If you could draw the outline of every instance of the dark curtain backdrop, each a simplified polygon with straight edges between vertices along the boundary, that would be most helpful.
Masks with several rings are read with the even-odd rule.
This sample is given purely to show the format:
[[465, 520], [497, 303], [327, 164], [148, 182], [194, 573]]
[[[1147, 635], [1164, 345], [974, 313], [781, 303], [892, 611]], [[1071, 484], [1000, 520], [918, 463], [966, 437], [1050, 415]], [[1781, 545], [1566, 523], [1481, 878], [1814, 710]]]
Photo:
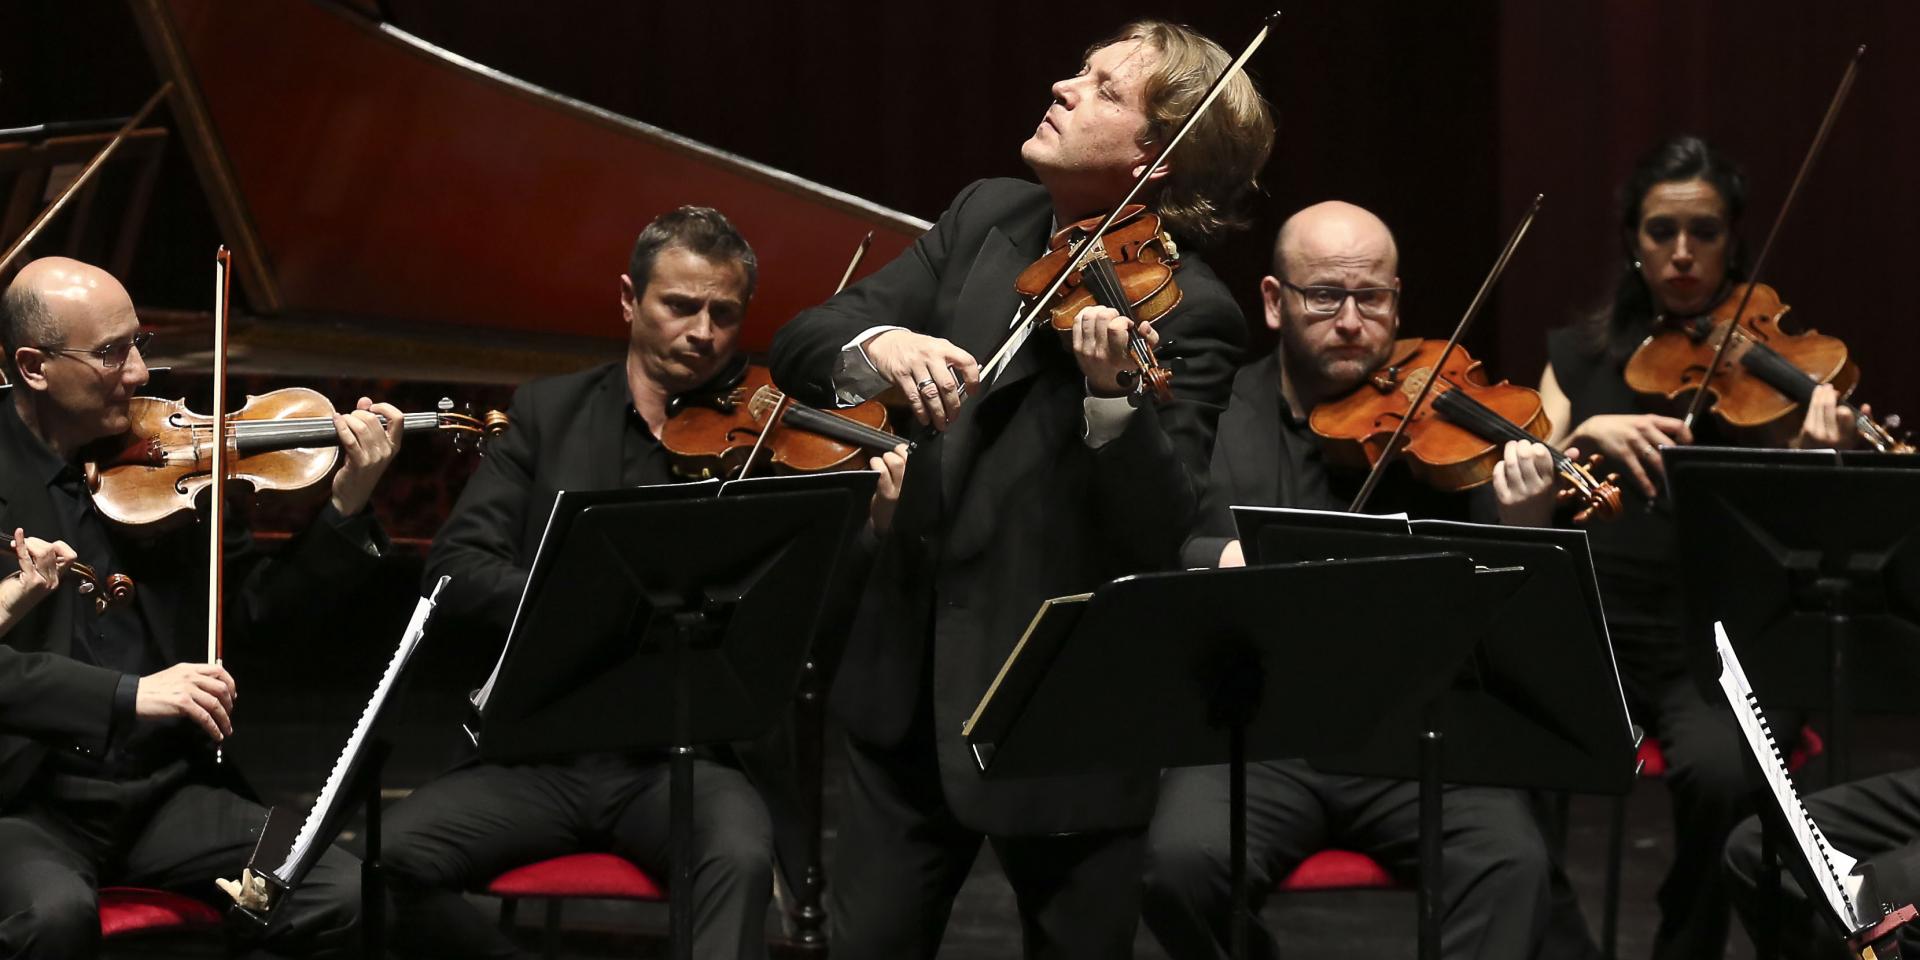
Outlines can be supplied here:
[[[1281, 117], [1281, 137], [1253, 205], [1256, 228], [1209, 255], [1240, 295], [1258, 336], [1257, 286], [1277, 224], [1289, 212], [1319, 199], [1344, 198], [1378, 211], [1399, 234], [1408, 332], [1442, 336], [1458, 317], [1528, 198], [1544, 191], [1544, 213], [1468, 345], [1499, 375], [1532, 385], [1544, 363], [1543, 333], [1604, 296], [1621, 262], [1612, 221], [1613, 188], [1635, 156], [1661, 135], [1696, 130], [1747, 164], [1753, 190], [1743, 236], [1757, 249], [1854, 43], [1872, 45], [1856, 91], [1767, 271], [1797, 316], [1850, 342], [1866, 368], [1863, 392], [1885, 410], [1920, 411], [1920, 387], [1895, 366], [1915, 353], [1904, 283], [1920, 201], [1908, 172], [1920, 134], [1909, 120], [1920, 85], [1920, 6], [1888, 3], [1809, 6], [1789, 0], [1695, 0], [1689, 3], [1493, 0], [1448, 3], [1324, 0], [1290, 10], [1251, 71]], [[929, 219], [970, 179], [1024, 174], [1016, 150], [1048, 104], [1047, 85], [1075, 70], [1083, 46], [1135, 15], [1185, 19], [1237, 51], [1267, 8], [1249, 2], [1080, 4], [991, 0], [964, 6], [875, 2], [802, 5], [617, 3], [604, 0], [367, 0], [397, 25], [463, 55], [559, 91]], [[156, 83], [124, 7], [109, 0], [8, 0], [0, 5], [0, 125], [124, 114]], [[142, 304], [197, 307], [213, 229], [187, 163], [171, 157], [132, 287]]]

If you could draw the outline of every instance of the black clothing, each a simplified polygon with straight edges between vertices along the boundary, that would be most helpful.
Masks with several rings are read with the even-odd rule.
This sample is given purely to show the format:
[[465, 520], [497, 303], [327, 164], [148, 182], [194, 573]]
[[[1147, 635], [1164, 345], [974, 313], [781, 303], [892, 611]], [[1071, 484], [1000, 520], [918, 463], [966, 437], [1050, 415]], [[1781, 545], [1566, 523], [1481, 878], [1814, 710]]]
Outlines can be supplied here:
[[[1345, 512], [1366, 479], [1366, 472], [1330, 467], [1322, 444], [1307, 423], [1310, 411], [1292, 411], [1280, 391], [1280, 363], [1277, 353], [1271, 353], [1238, 371], [1229, 408], [1220, 420], [1220, 433], [1211, 458], [1211, 478], [1201, 505], [1199, 523], [1183, 548], [1182, 560], [1186, 567], [1213, 567], [1227, 543], [1237, 538], [1230, 508], [1235, 505], [1271, 505]], [[1464, 497], [1443, 492], [1418, 481], [1403, 467], [1391, 464], [1369, 500], [1367, 514], [1406, 513], [1415, 517], [1489, 523], [1498, 522], [1488, 484]]]
[[[1179, 280], [1184, 300], [1158, 324], [1175, 399], [1131, 411], [1122, 434], [1094, 450], [1084, 441], [1086, 380], [1055, 332], [1039, 330], [944, 432], [923, 437], [910, 459], [892, 528], [880, 542], [831, 697], [858, 751], [878, 768], [873, 789], [853, 789], [841, 821], [865, 826], [842, 841], [836, 861], [834, 939], [863, 936], [856, 919], [901, 908], [937, 927], [952, 897], [949, 884], [921, 884], [874, 892], [857, 878], [900, 857], [926, 857], [919, 868], [950, 877], [987, 836], [1004, 848], [1007, 838], [1074, 833], [1110, 837], [1034, 868], [1009, 872], [1030, 930], [1029, 953], [1105, 954], [1118, 948], [1103, 932], [1109, 922], [1133, 923], [1130, 909], [1116, 922], [1103, 913], [1078, 915], [1091, 876], [1073, 865], [1126, 860], [1125, 840], [1150, 818], [1153, 778], [1123, 776], [984, 781], [958, 732], [1042, 600], [1082, 592], [1121, 575], [1174, 567], [1197, 508], [1215, 420], [1228, 395], [1232, 351], [1244, 334], [1244, 321], [1228, 291], [1197, 256], [1183, 252]], [[833, 403], [835, 364], [847, 343], [874, 326], [892, 323], [951, 341], [977, 358], [988, 358], [1006, 337], [1019, 304], [1013, 279], [1046, 249], [1053, 208], [1044, 187], [1016, 180], [988, 180], [966, 187], [936, 225], [899, 258], [780, 329], [769, 360], [775, 381], [803, 403]], [[931, 932], [924, 930], [871, 948], [897, 956], [931, 948]], [[907, 838], [921, 821], [950, 827], [946, 842], [909, 849]], [[926, 750], [937, 759], [937, 785], [926, 783]], [[923, 712], [931, 718], [924, 740], [913, 733]], [[1075, 915], [1067, 920], [1041, 905], [1055, 904]]]
[[[1550, 862], [1525, 793], [1517, 790], [1448, 785], [1443, 794], [1444, 860], [1440, 893], [1441, 956], [1453, 958], [1525, 958], [1535, 956], [1547, 924]], [[1300, 761], [1250, 763], [1247, 772], [1247, 883], [1254, 911], [1301, 860], [1325, 848], [1352, 849], [1375, 859], [1405, 883], [1418, 876], [1418, 782], [1323, 773]], [[1148, 926], [1170, 956], [1182, 960], [1229, 957], [1231, 889], [1227, 766], [1170, 769], [1163, 777], [1159, 807], [1149, 834], [1149, 864], [1143, 913]], [[1310, 956], [1300, 944], [1284, 951], [1269, 931], [1255, 923], [1249, 941], [1250, 957]]]
[[[567, 763], [467, 766], [428, 783], [394, 808], [382, 825], [389, 833], [382, 850], [402, 911], [393, 928], [394, 944], [420, 957], [512, 957], [520, 955], [496, 927], [477, 912], [461, 894], [514, 867], [581, 849], [607, 850], [629, 859], [663, 883], [670, 876], [669, 779], [666, 762], [638, 763], [610, 755], [589, 755]], [[765, 957], [765, 909], [772, 896], [771, 828], [765, 807], [738, 769], [696, 758], [693, 800], [696, 904], [693, 933], [697, 957]]]
[[[180, 763], [141, 781], [90, 782], [105, 792], [87, 801], [68, 791], [69, 799], [59, 804], [37, 802], [0, 820], [0, 849], [7, 853], [0, 871], [0, 956], [62, 958], [91, 956], [99, 949], [98, 886], [131, 885], [170, 889], [222, 907], [232, 901], [211, 882], [214, 877], [235, 878], [252, 853], [267, 810]], [[359, 862], [339, 847], [332, 845], [323, 852], [294, 897], [280, 906], [255, 956], [358, 956]]]
[[[1546, 930], [1553, 866], [1525, 792], [1507, 789], [1449, 786], [1443, 796], [1442, 955], [1450, 957], [1532, 957], [1541, 949]], [[1278, 882], [1310, 854], [1326, 848], [1352, 849], [1374, 858], [1405, 879], [1418, 868], [1418, 783], [1326, 773], [1298, 760], [1250, 763], [1247, 774], [1248, 889], [1255, 913]], [[1303, 418], [1293, 416], [1282, 397], [1279, 356], [1270, 355], [1238, 372], [1231, 404], [1221, 418], [1201, 523], [1183, 553], [1190, 566], [1213, 566], [1234, 532], [1229, 506], [1248, 505], [1345, 509], [1365, 476], [1329, 467]], [[1148, 864], [1143, 917], [1168, 954], [1180, 959], [1229, 956], [1231, 908], [1228, 767], [1219, 765], [1166, 770], [1148, 839]], [[1468, 511], [1464, 496], [1440, 494], [1395, 469], [1376, 491], [1368, 512], [1451, 518]], [[1255, 956], [1276, 957], [1280, 950], [1272, 935], [1257, 927], [1251, 945]], [[1478, 518], [1489, 519], [1492, 501], [1483, 494]]]
[[[1742, 764], [1745, 750], [1735, 720], [1715, 698], [1709, 698], [1689, 673], [1675, 523], [1670, 497], [1663, 495], [1650, 503], [1632, 482], [1622, 484], [1623, 510], [1618, 519], [1586, 526], [1608, 627], [1631, 714], [1661, 746], [1668, 767], [1664, 780], [1673, 798], [1676, 855], [1658, 894], [1662, 914], [1653, 952], [1656, 958], [1716, 957], [1725, 951], [1730, 911], [1718, 856], [1732, 827], [1753, 811], [1750, 785]], [[1575, 427], [1594, 415], [1647, 413], [1639, 397], [1626, 386], [1623, 368], [1635, 342], [1650, 332], [1650, 327], [1618, 332], [1613, 348], [1596, 355], [1583, 348], [1577, 331], [1565, 327], [1548, 335], [1549, 358], [1554, 377], [1571, 403], [1570, 423]], [[1801, 717], [1773, 713], [1776, 730], [1798, 731]], [[1711, 442], [1705, 418], [1695, 424], [1697, 442]], [[1625, 472], [1609, 462], [1596, 472]]]
[[[509, 764], [468, 763], [423, 787], [391, 811], [383, 847], [395, 900], [394, 935], [439, 956], [512, 956], [515, 948], [461, 896], [511, 867], [583, 850], [609, 850], [627, 856], [658, 879], [667, 877], [667, 764], [662, 756], [626, 757], [594, 755], [541, 763]], [[443, 621], [472, 627], [476, 642], [500, 643], [505, 639], [557, 492], [674, 482], [666, 454], [633, 407], [623, 365], [616, 362], [577, 373], [535, 381], [516, 391], [509, 414], [513, 427], [494, 443], [431, 547], [424, 578], [453, 577], [439, 600]], [[738, 770], [700, 759], [696, 775], [695, 951], [700, 957], [766, 956], [762, 927], [771, 892], [771, 843], [766, 806]]]
[[[133, 707], [140, 677], [177, 662], [199, 659], [198, 642], [205, 636], [206, 528], [197, 522], [147, 540], [104, 523], [68, 467], [32, 435], [10, 400], [0, 401], [0, 527], [70, 542], [85, 562], [132, 576], [139, 585], [134, 601], [98, 616], [70, 585], [40, 604], [0, 641], [0, 842], [0, 957], [24, 954], [86, 956], [98, 939], [96, 884], [133, 883], [169, 887], [223, 905], [230, 901], [209, 882], [214, 876], [238, 876], [265, 812], [242, 796], [233, 763], [211, 764], [204, 735], [185, 719], [165, 723], [137, 720]], [[229, 643], [261, 642], [267, 626], [314, 612], [316, 581], [350, 592], [371, 573], [385, 539], [368, 515], [342, 520], [329, 508], [274, 561], [254, 550], [242, 515], [230, 519], [225, 555], [231, 607], [225, 618]], [[279, 912], [261, 941], [267, 949], [318, 955], [352, 949], [358, 912], [358, 871], [349, 855], [330, 849], [309, 888]]]
[[[933, 749], [930, 716], [923, 719], [901, 745], [883, 749], [852, 738], [849, 743], [847, 791], [827, 890], [831, 953], [839, 960], [881, 960], [936, 956], [956, 896], [971, 870], [981, 845], [981, 834], [960, 823], [943, 801], [941, 780]], [[1137, 828], [1044, 836], [989, 836], [988, 841], [1018, 899], [1023, 941], [1030, 956], [1069, 958], [1130, 957], [1139, 915], [1142, 833]]]
[[[1896, 905], [1920, 902], [1920, 770], [1909, 769], [1831, 788], [1804, 798], [1806, 808], [1834, 848], [1861, 861], [1873, 861], [1878, 900]], [[1750, 936], [1758, 943], [1768, 922], [1775, 924], [1783, 958], [1849, 958], [1843, 946], [1842, 935], [1823, 906], [1809, 901], [1794, 877], [1781, 866], [1778, 899], [1768, 902], [1761, 894], [1761, 820], [1755, 816], [1742, 822], [1729, 836], [1724, 865], [1730, 882], [1732, 899]], [[1910, 925], [1901, 932], [1902, 955], [1913, 956], [1920, 948], [1920, 933]], [[1789, 840], [1781, 839], [1776, 847], [1776, 863], [1799, 854]]]

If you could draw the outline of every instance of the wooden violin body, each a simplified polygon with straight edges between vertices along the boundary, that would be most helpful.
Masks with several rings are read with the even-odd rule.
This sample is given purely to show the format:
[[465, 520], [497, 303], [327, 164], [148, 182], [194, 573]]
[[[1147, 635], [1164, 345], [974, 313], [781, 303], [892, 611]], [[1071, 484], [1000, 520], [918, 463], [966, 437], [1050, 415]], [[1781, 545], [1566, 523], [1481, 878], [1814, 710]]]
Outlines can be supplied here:
[[[197, 497], [211, 482], [213, 418], [187, 409], [184, 401], [137, 397], [130, 399], [131, 430], [125, 436], [106, 441], [106, 453], [88, 464], [94, 502], [102, 515], [119, 524], [137, 527], [182, 522], [191, 514]], [[255, 493], [294, 492], [310, 488], [330, 476], [339, 459], [333, 406], [321, 393], [305, 388], [287, 388], [248, 398], [242, 408], [227, 416], [228, 479], [247, 483]], [[408, 432], [431, 429], [453, 431], [456, 435], [493, 436], [506, 429], [506, 417], [495, 410], [480, 419], [452, 412], [452, 401], [442, 401], [440, 412], [404, 414], [403, 427]]]
[[[1020, 272], [1014, 287], [1022, 297], [1039, 298], [1053, 291], [1053, 299], [1046, 307], [1053, 330], [1070, 331], [1081, 310], [1096, 305], [1110, 307], [1137, 323], [1156, 321], [1179, 304], [1182, 295], [1173, 275], [1178, 266], [1178, 248], [1163, 230], [1160, 218], [1136, 203], [1122, 209], [1108, 231], [1100, 235], [1098, 245], [1086, 250], [1082, 241], [1096, 230], [1105, 217], [1095, 217], [1062, 227], [1051, 239], [1049, 252]], [[1144, 339], [1135, 333], [1129, 343], [1143, 386], [1162, 402], [1171, 400], [1171, 374], [1160, 365]]]
[[[1314, 407], [1308, 425], [1321, 440], [1329, 462], [1359, 470], [1375, 466], [1430, 379], [1440, 377], [1427, 401], [1407, 423], [1398, 449], [1414, 478], [1443, 491], [1461, 491], [1488, 483], [1508, 441], [1546, 440], [1553, 429], [1537, 391], [1503, 381], [1493, 384], [1482, 365], [1456, 346], [1441, 369], [1435, 369], [1446, 347], [1445, 341], [1416, 339], [1397, 340], [1386, 363], [1346, 396]], [[1614, 478], [1596, 479], [1588, 467], [1553, 449], [1554, 468], [1565, 484], [1559, 498], [1579, 501], [1574, 521], [1617, 516], [1623, 503]]]
[[[1711, 409], [1734, 437], [1759, 444], [1783, 445], [1798, 432], [1806, 404], [1817, 384], [1832, 383], [1844, 401], [1858, 384], [1859, 372], [1842, 340], [1810, 330], [1796, 334], [1782, 330], [1781, 321], [1789, 311], [1773, 288], [1759, 283], [1747, 299], [1745, 285], [1736, 286], [1709, 315], [1668, 323], [1648, 337], [1628, 360], [1624, 375], [1629, 388], [1676, 410], [1683, 409], [1706, 379]], [[1707, 372], [1743, 298], [1749, 300], [1718, 366], [1708, 380]]]
[[[893, 449], [905, 441], [890, 432], [886, 407], [873, 400], [842, 410], [821, 410], [790, 401], [772, 382], [769, 369], [749, 364], [740, 375], [719, 388], [685, 396], [660, 433], [660, 442], [674, 458], [674, 471], [689, 478], [736, 477], [747, 469], [757, 447], [763, 450], [754, 469], [763, 471], [769, 462], [776, 472], [799, 473], [865, 468], [864, 456]], [[768, 434], [768, 422], [776, 424]]]
[[[1626, 362], [1626, 387], [1676, 409], [1687, 406], [1704, 381], [1712, 410], [1731, 435], [1750, 444], [1785, 445], [1797, 435], [1815, 386], [1831, 383], [1845, 402], [1860, 383], [1860, 371], [1841, 340], [1811, 329], [1794, 335], [1779, 324], [1791, 309], [1770, 286], [1755, 283], [1750, 297], [1741, 283], [1707, 315], [1666, 324], [1646, 339]], [[1912, 446], [1894, 436], [1890, 427], [1855, 410], [1855, 428], [1866, 442], [1887, 453], [1912, 453]], [[1742, 299], [1748, 302], [1738, 324], [1733, 323]], [[1725, 351], [1718, 349], [1723, 336], [1733, 336]]]
[[[1490, 482], [1494, 464], [1500, 460], [1505, 440], [1490, 439], [1451, 419], [1440, 410], [1437, 397], [1460, 389], [1534, 439], [1544, 440], [1552, 431], [1538, 392], [1505, 382], [1491, 384], [1482, 364], [1458, 347], [1438, 374], [1446, 387], [1436, 389], [1436, 401], [1420, 411], [1408, 428], [1409, 437], [1402, 449], [1414, 477], [1438, 489], [1457, 492]], [[1330, 463], [1354, 469], [1371, 468], [1427, 379], [1435, 375], [1434, 365], [1446, 342], [1412, 338], [1397, 340], [1387, 362], [1346, 397], [1314, 407], [1309, 426], [1321, 438]]]

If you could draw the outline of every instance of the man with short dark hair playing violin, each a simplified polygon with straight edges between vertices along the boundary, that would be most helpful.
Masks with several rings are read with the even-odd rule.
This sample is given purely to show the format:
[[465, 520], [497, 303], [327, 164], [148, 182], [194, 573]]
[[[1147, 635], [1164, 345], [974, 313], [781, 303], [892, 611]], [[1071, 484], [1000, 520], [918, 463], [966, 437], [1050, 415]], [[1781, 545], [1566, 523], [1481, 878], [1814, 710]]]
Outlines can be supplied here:
[[[1389, 360], [1399, 325], [1398, 251], [1386, 225], [1368, 211], [1344, 202], [1325, 202], [1304, 209], [1285, 222], [1276, 241], [1272, 273], [1261, 281], [1266, 323], [1279, 334], [1278, 350], [1240, 371], [1214, 447], [1211, 478], [1201, 519], [1184, 552], [1188, 566], [1236, 566], [1245, 563], [1227, 507], [1238, 504], [1345, 510], [1366, 474], [1331, 466], [1306, 418], [1317, 405], [1346, 396]], [[1545, 938], [1552, 864], [1523, 791], [1449, 785], [1443, 798], [1446, 851], [1440, 898], [1442, 953], [1449, 957], [1533, 957]], [[1248, 884], [1254, 908], [1304, 858], [1327, 847], [1362, 851], [1403, 877], [1418, 869], [1418, 783], [1320, 772], [1302, 760], [1248, 765]], [[1173, 957], [1227, 957], [1231, 918], [1227, 767], [1213, 766], [1167, 770], [1151, 830], [1144, 911], [1146, 924]], [[1556, 472], [1545, 445], [1509, 441], [1488, 485], [1468, 495], [1443, 493], [1416, 483], [1403, 468], [1392, 468], [1368, 506], [1369, 512], [1540, 525], [1550, 521]], [[1252, 956], [1275, 956], [1279, 949], [1270, 934], [1256, 934]]]
[[[240, 794], [232, 762], [216, 764], [206, 741], [221, 741], [234, 730], [235, 680], [218, 665], [194, 661], [206, 632], [207, 528], [200, 522], [163, 534], [122, 530], [102, 517], [82, 473], [92, 443], [129, 431], [129, 397], [148, 380], [138, 319], [126, 290], [103, 270], [71, 259], [47, 258], [26, 264], [5, 291], [0, 341], [15, 389], [0, 398], [0, 529], [65, 540], [85, 563], [130, 574], [139, 585], [133, 600], [96, 613], [92, 601], [69, 586], [43, 599], [0, 641], [0, 711], [9, 732], [0, 742], [0, 956], [89, 957], [100, 939], [95, 890], [106, 883], [176, 888], [225, 906], [212, 878], [236, 876], [251, 852], [266, 811]], [[228, 636], [291, 621], [366, 579], [385, 540], [367, 507], [373, 487], [397, 451], [401, 418], [396, 409], [362, 399], [358, 410], [335, 418], [344, 458], [320, 517], [275, 559], [255, 551], [243, 525], [229, 520], [226, 556]], [[258, 946], [275, 954], [329, 955], [355, 949], [359, 870], [352, 857], [335, 847], [323, 854], [301, 894], [267, 928]]]
[[932, 957], [939, 948], [955, 896], [985, 840], [991, 844], [1015, 892], [1029, 956], [1130, 957], [1137, 923], [1141, 834], [1154, 802], [1152, 776], [983, 781], [959, 729], [1043, 600], [1086, 591], [1120, 575], [1173, 567], [1199, 501], [1208, 449], [1245, 322], [1224, 286], [1188, 248], [1228, 232], [1233, 206], [1265, 159], [1273, 130], [1266, 106], [1243, 75], [1233, 79], [1187, 140], [1196, 149], [1174, 155], [1141, 196], [1180, 244], [1182, 302], [1158, 321], [1137, 327], [1173, 373], [1170, 403], [1129, 402], [1129, 320], [1105, 306], [1084, 308], [1068, 333], [1037, 332], [991, 374], [977, 361], [1005, 342], [1021, 302], [1014, 280], [1045, 252], [1054, 229], [1111, 211], [1230, 59], [1217, 45], [1186, 28], [1152, 20], [1128, 25], [1087, 52], [1078, 73], [1053, 85], [1053, 102], [1020, 152], [1040, 183], [987, 179], [965, 188], [935, 226], [900, 257], [780, 330], [770, 359], [776, 381], [800, 399], [821, 404], [899, 389], [932, 431], [911, 456], [892, 530], [882, 539], [831, 698], [849, 733], [849, 784], [828, 891], [832, 949], [840, 959]]
[[[677, 399], [738, 371], [736, 343], [756, 282], [755, 253], [726, 217], [711, 208], [688, 206], [662, 214], [641, 231], [619, 285], [618, 302], [629, 340], [625, 358], [575, 373], [531, 382], [516, 392], [509, 415], [512, 423], [466, 487], [427, 557], [426, 582], [452, 576], [439, 601], [441, 626], [469, 627], [475, 643], [505, 640], [558, 490], [611, 489], [682, 481], [661, 439]], [[383, 851], [395, 899], [394, 940], [422, 957], [501, 957], [518, 955], [515, 946], [462, 895], [514, 867], [569, 853], [602, 849], [628, 858], [656, 877], [668, 876], [668, 763], [665, 756], [598, 754], [516, 764], [468, 762], [421, 788], [388, 813]], [[772, 828], [766, 806], [728, 750], [696, 756], [694, 784], [694, 952], [699, 958], [765, 957], [765, 913], [772, 894]], [[905, 466], [899, 453], [869, 461], [882, 474], [881, 501]]]

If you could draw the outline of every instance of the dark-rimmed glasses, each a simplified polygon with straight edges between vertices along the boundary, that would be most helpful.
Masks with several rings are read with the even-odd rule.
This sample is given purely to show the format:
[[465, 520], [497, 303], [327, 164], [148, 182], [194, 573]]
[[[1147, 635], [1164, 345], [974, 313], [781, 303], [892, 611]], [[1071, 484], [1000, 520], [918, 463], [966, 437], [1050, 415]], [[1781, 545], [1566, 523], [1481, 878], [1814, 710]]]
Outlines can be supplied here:
[[114, 370], [122, 366], [135, 349], [144, 351], [153, 340], [154, 334], [150, 332], [140, 332], [129, 338], [116, 341], [95, 349], [85, 350], [75, 348], [43, 346], [37, 348], [48, 354], [77, 357], [92, 357], [104, 370]]
[[1308, 314], [1325, 317], [1336, 315], [1350, 296], [1353, 300], [1360, 315], [1373, 319], [1385, 319], [1393, 314], [1399, 293], [1396, 287], [1347, 288], [1327, 285], [1301, 286], [1282, 280], [1282, 286], [1298, 294]]

